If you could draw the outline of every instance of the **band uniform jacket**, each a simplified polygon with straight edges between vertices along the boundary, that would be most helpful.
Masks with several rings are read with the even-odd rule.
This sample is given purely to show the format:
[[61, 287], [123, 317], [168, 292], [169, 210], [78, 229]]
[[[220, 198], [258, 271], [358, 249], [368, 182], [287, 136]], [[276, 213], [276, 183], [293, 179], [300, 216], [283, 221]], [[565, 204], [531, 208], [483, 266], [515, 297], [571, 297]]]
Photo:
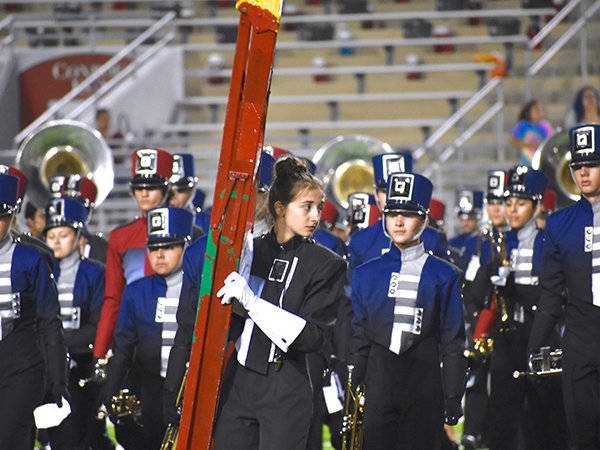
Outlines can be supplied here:
[[597, 232], [600, 220], [600, 201], [596, 200], [593, 205], [583, 198], [574, 205], [551, 214], [546, 221], [546, 238], [540, 278], [540, 283], [543, 292], [537, 314], [541, 316], [539, 322], [537, 318], [531, 335], [530, 348], [537, 349], [546, 342], [558, 320], [564, 316], [565, 324], [563, 343], [564, 348], [577, 349], [577, 355], [584, 355], [597, 361], [598, 345], [600, 341], [600, 282], [595, 282], [597, 267], [594, 263], [598, 250], [595, 241], [599, 239]]
[[182, 283], [182, 271], [179, 270], [165, 278], [156, 274], [142, 278], [127, 286], [124, 291], [121, 308], [115, 329], [114, 340], [114, 361], [128, 367], [131, 363], [135, 354], [141, 361], [144, 372], [165, 377], [169, 354], [176, 331], [176, 314]]
[[[352, 302], [355, 314], [353, 323], [354, 335], [351, 344], [351, 362], [355, 362], [356, 382], [364, 378], [371, 345], [375, 343], [396, 353], [400, 354], [420, 342], [433, 337], [438, 341], [441, 359], [454, 358], [462, 359], [465, 347], [465, 328], [460, 290], [461, 274], [454, 265], [424, 251], [425, 247], [421, 244], [401, 251], [393, 244], [389, 252], [358, 267], [355, 272], [352, 283]], [[451, 375], [446, 373], [442, 378], [459, 380], [455, 386], [445, 386], [447, 396], [461, 396], [464, 389], [464, 373]]]
[[[341, 294], [345, 280], [346, 262], [332, 251], [315, 242], [312, 238], [305, 238], [298, 235], [280, 245], [272, 232], [254, 239], [254, 250], [250, 278], [251, 288], [253, 279], [264, 283], [262, 290], [256, 293], [263, 299], [277, 305], [291, 313], [306, 320], [306, 325], [282, 357], [283, 360], [292, 358], [304, 364], [304, 354], [321, 350], [329, 339], [331, 331], [335, 323]], [[232, 317], [232, 336], [235, 341], [243, 327], [243, 335], [236, 343], [239, 362], [246, 367], [257, 372], [266, 374], [271, 352], [271, 342], [258, 326], [254, 325], [249, 317], [242, 317], [235, 314]]]
[[[361, 264], [378, 257], [390, 250], [391, 240], [385, 233], [383, 227], [383, 221], [381, 220], [376, 223], [362, 230], [358, 231], [352, 235], [348, 248], [348, 280], [352, 280], [354, 270]], [[445, 239], [441, 233], [430, 227], [426, 227], [422, 234], [420, 239], [424, 244], [425, 250], [445, 260], [449, 260]]]
[[63, 324], [65, 339], [70, 354], [76, 361], [79, 357], [86, 356], [91, 357], [98, 323], [104, 300], [105, 270], [103, 265], [80, 256], [76, 251], [56, 263], [55, 267], [54, 276], [57, 281], [58, 295], [61, 308], [61, 319]]
[[[60, 310], [56, 285], [42, 253], [35, 247], [8, 236], [0, 244], [0, 327], [0, 381], [26, 372], [38, 370], [43, 372], [45, 366], [43, 353], [39, 346], [36, 331], [42, 337], [47, 351], [50, 346], [64, 348], [64, 339], [61, 321], [59, 316]], [[50, 372], [50, 382], [65, 383], [65, 374], [54, 373]], [[51, 352], [52, 356], [57, 352]]]

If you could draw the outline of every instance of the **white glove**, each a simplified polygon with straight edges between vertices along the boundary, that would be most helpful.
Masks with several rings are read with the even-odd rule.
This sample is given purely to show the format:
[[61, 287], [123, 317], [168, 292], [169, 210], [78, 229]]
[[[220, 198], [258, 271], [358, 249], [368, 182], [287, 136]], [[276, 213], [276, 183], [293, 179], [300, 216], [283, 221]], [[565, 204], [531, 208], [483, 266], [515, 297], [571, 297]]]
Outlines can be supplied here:
[[495, 275], [491, 277], [491, 281], [493, 285], [500, 286], [505, 286], [507, 281], [507, 279], [510, 273], [510, 268], [506, 266], [501, 266], [498, 270], [498, 275]]
[[238, 273], [234, 271], [228, 275], [224, 282], [224, 286], [217, 292], [217, 297], [222, 298], [221, 303], [225, 305], [230, 304], [233, 298], [237, 299], [246, 310], [252, 309], [258, 297], [254, 293], [244, 278]]

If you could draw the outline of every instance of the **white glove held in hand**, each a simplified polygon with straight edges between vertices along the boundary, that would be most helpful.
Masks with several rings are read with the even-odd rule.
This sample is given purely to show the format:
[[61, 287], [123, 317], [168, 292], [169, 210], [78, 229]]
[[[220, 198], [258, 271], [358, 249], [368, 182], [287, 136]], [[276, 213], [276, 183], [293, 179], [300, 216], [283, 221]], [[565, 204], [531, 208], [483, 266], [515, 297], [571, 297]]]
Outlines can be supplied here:
[[217, 297], [222, 298], [221, 303], [225, 305], [230, 304], [233, 298], [236, 298], [246, 310], [251, 310], [256, 301], [257, 297], [249, 286], [244, 278], [238, 273], [234, 271], [224, 280], [224, 286], [217, 292]]
[[495, 275], [491, 277], [491, 281], [493, 285], [500, 286], [505, 286], [507, 281], [508, 276], [510, 275], [510, 271], [509, 267], [504, 266], [500, 266], [498, 270], [498, 275]]

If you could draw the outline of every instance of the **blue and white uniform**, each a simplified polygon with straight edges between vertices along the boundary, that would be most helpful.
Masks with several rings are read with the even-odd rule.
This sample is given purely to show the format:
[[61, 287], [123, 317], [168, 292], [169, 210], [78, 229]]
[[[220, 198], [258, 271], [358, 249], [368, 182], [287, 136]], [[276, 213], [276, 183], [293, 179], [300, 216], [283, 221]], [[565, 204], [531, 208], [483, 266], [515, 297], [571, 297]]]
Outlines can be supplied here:
[[[352, 280], [352, 304], [354, 308], [354, 333], [350, 348], [350, 363], [355, 366], [355, 381], [366, 383], [366, 399], [364, 418], [364, 449], [440, 448], [444, 415], [455, 423], [460, 416], [460, 403], [465, 387], [466, 360], [464, 356], [465, 330], [460, 288], [462, 282], [459, 270], [450, 263], [426, 252], [423, 243], [418, 242], [418, 232], [402, 251], [396, 244], [392, 244], [388, 252], [357, 267]], [[427, 179], [419, 175], [398, 173], [390, 176], [384, 214], [419, 214], [426, 220], [433, 187]]]
[[563, 388], [568, 424], [577, 448], [597, 448], [600, 442], [597, 431], [600, 418], [598, 407], [600, 400], [595, 373], [600, 369], [599, 347], [600, 337], [600, 295], [597, 281], [596, 256], [600, 233], [600, 199], [591, 204], [583, 198], [572, 206], [554, 213], [548, 217], [546, 224], [546, 238], [540, 282], [543, 292], [529, 344], [530, 349], [537, 351], [541, 345], [547, 345], [549, 336], [559, 320], [564, 317], [564, 333], [562, 337], [563, 361]]
[[18, 204], [19, 178], [11, 175], [0, 174], [0, 216], [5, 232], [0, 243], [0, 424], [0, 442], [3, 448], [18, 449], [33, 449], [35, 432], [33, 416], [34, 409], [41, 404], [44, 394], [45, 374], [47, 370], [53, 401], [60, 402], [62, 397], [69, 398], [66, 382], [67, 359], [62, 326], [59, 316], [60, 309], [56, 285], [43, 254], [36, 246], [27, 244], [12, 236], [10, 226]]

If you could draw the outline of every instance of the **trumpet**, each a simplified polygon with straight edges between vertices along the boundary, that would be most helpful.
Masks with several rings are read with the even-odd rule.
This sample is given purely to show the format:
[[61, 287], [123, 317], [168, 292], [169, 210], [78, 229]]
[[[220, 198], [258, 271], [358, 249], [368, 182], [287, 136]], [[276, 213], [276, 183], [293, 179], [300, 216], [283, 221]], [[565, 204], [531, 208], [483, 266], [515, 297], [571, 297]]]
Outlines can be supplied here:
[[[160, 448], [160, 450], [174, 450], [177, 445], [177, 440], [179, 428], [179, 425], [169, 424], [168, 426]], [[187, 379], [188, 372], [189, 368], [189, 361], [186, 365], [186, 370], [177, 396], [176, 403], [178, 411], [181, 415], [181, 411], [183, 404], [183, 396]]]
[[562, 349], [557, 349], [551, 352], [550, 347], [540, 347], [540, 353], [530, 355], [529, 360], [529, 371], [523, 372], [516, 371], [512, 374], [514, 378], [518, 378], [529, 375], [536, 376], [544, 376], [557, 375], [562, 373]]
[[[365, 399], [365, 387], [364, 383], [360, 383], [357, 387], [355, 392], [352, 391], [352, 376], [354, 369], [354, 365], [348, 365], [348, 379], [345, 402], [345, 409], [342, 424], [342, 428], [340, 433], [343, 437], [343, 441], [342, 450], [358, 450], [362, 449], [363, 419]], [[353, 405], [350, 413], [351, 404], [351, 400]]]
[[111, 411], [108, 411], [107, 414], [116, 416], [118, 418], [123, 418], [130, 415], [136, 424], [143, 427], [142, 418], [142, 414], [141, 403], [134, 394], [129, 394], [129, 389], [122, 389], [117, 396], [112, 396], [110, 407]]

